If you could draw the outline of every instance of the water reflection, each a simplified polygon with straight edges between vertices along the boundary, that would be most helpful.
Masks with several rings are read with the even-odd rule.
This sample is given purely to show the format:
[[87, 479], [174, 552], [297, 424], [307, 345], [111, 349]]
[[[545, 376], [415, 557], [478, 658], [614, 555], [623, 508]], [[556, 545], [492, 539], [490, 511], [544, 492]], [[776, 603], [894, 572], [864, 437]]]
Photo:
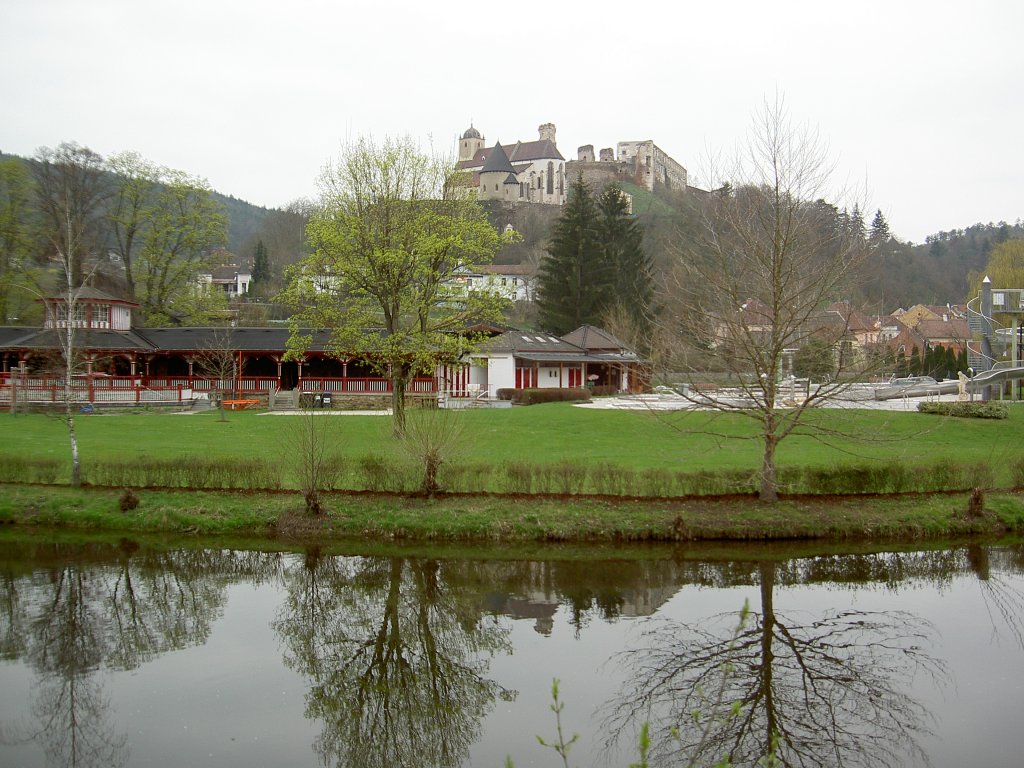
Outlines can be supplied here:
[[[322, 763], [343, 766], [457, 766], [480, 761], [478, 750], [499, 728], [514, 730], [512, 750], [530, 747], [534, 734], [549, 732], [547, 709], [538, 727], [522, 713], [557, 675], [568, 694], [587, 683], [609, 700], [596, 722], [602, 734], [628, 734], [644, 719], [656, 726], [652, 763], [710, 765], [728, 756], [734, 765], [754, 765], [773, 749], [781, 765], [901, 765], [934, 753], [932, 716], [920, 682], [945, 686], [950, 676], [923, 607], [954, 591], [990, 640], [1012, 639], [1010, 660], [1022, 658], [1024, 548], [971, 545], [933, 551], [776, 556], [768, 547], [745, 559], [676, 551], [629, 559], [476, 559], [398, 554], [392, 557], [333, 556], [313, 547], [299, 555], [192, 548], [168, 550], [123, 541], [116, 545], [0, 544], [0, 661], [32, 674], [31, 702], [15, 707], [0, 689], [0, 703], [18, 715], [0, 728], [0, 763], [7, 762], [3, 749], [31, 746], [51, 765], [175, 765], [174, 755], [158, 755], [118, 709], [128, 671], [140, 676], [165, 654], [192, 648], [189, 664], [211, 671], [223, 662], [211, 645], [252, 655], [256, 693], [271, 668], [294, 683], [298, 705], [288, 710], [287, 750], [301, 764], [311, 748]], [[230, 595], [240, 594], [261, 612], [248, 631], [265, 631], [269, 655], [256, 655], [264, 645], [224, 634]], [[558, 653], [579, 658], [578, 674], [607, 680], [568, 679], [557, 669], [539, 684], [533, 672]], [[708, 587], [716, 605], [693, 612], [680, 593], [688, 584]], [[752, 594], [751, 616], [737, 631], [738, 592]], [[793, 586], [817, 599], [792, 611]], [[500, 765], [509, 747], [483, 753], [487, 764]], [[880, 609], [862, 596], [872, 589], [887, 596]], [[262, 753], [255, 747], [235, 764], [259, 763]], [[224, 749], [216, 740], [195, 750]], [[200, 717], [221, 716], [214, 706]]]
[[491, 656], [511, 652], [506, 628], [493, 618], [481, 614], [479, 597], [466, 573], [468, 564], [404, 558], [325, 558], [312, 551], [285, 572], [286, 600], [274, 627], [285, 643], [285, 663], [309, 678], [306, 714], [324, 726], [314, 748], [323, 762], [346, 766], [455, 766], [462, 763], [481, 730], [481, 720], [498, 697], [511, 698], [515, 694], [487, 677]]
[[[822, 614], [776, 613], [773, 603], [778, 569], [792, 579], [793, 564], [756, 563], [760, 603], [737, 625], [737, 612], [722, 614], [695, 624], [661, 620], [646, 630], [640, 647], [621, 654], [630, 680], [607, 709], [607, 723], [615, 736], [634, 728], [636, 718], [649, 719], [655, 732], [676, 734], [656, 741], [651, 761], [656, 764], [712, 765], [726, 758], [731, 766], [757, 766], [771, 758], [782, 766], [897, 766], [912, 758], [926, 760], [918, 739], [927, 733], [931, 717], [925, 706], [908, 693], [916, 675], [923, 672], [942, 682], [947, 678], [944, 664], [929, 652], [934, 629], [925, 621], [906, 611], [877, 612], [847, 609]], [[835, 563], [827, 560], [805, 564], [807, 574]]]
[[132, 669], [166, 651], [206, 642], [212, 620], [223, 610], [225, 574], [240, 570], [240, 560], [252, 560], [251, 554], [198, 550], [173, 553], [146, 552], [136, 555], [139, 546], [124, 540], [117, 548], [106, 546], [35, 545], [19, 553], [32, 568], [27, 576], [16, 577], [11, 568], [20, 561], [9, 559], [0, 586], [0, 641], [5, 659], [22, 657], [37, 676], [31, 708], [34, 723], [20, 722], [4, 729], [2, 743], [40, 743], [50, 765], [87, 766], [126, 766], [130, 755], [126, 734], [120, 730], [104, 685], [104, 671]]

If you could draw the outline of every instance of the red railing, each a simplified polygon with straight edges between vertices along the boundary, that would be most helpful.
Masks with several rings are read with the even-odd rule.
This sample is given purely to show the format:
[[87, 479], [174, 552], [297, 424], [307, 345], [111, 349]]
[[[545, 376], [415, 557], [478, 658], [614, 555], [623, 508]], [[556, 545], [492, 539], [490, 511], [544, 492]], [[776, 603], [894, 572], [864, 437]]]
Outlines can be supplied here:
[[[136, 403], [181, 402], [195, 399], [197, 394], [207, 394], [214, 391], [251, 395], [265, 395], [279, 388], [279, 380], [275, 377], [243, 377], [236, 379], [218, 379], [214, 377], [178, 376], [171, 377], [117, 376], [94, 375], [73, 378], [69, 394], [74, 403]], [[61, 403], [66, 398], [63, 378], [15, 373], [0, 374], [0, 408], [9, 407], [12, 402]], [[305, 378], [301, 380], [301, 391], [305, 393], [330, 392], [339, 396], [363, 394], [391, 394], [391, 379], [377, 377]], [[416, 394], [431, 394], [438, 392], [436, 380], [432, 378], [416, 378], [410, 383], [409, 392]]]

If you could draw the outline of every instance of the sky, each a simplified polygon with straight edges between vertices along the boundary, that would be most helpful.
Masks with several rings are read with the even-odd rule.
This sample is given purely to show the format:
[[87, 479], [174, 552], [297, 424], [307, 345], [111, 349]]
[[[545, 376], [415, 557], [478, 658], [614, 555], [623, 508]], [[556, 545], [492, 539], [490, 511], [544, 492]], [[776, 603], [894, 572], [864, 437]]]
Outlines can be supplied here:
[[639, 0], [631, 3], [520, 0], [516, 3], [427, 1], [267, 0], [0, 0], [0, 152], [25, 156], [69, 140], [106, 155], [133, 150], [154, 162], [205, 178], [217, 191], [269, 208], [316, 195], [319, 171], [353, 139], [410, 136], [431, 152], [454, 155], [458, 136], [472, 123], [491, 144], [535, 140], [540, 123], [555, 123], [559, 150], [569, 161], [581, 145], [613, 148], [618, 141], [651, 139], [689, 171], [692, 185], [712, 184], [713, 158], [730, 157], [749, 140], [753, 117], [780, 98], [793, 122], [819, 132], [833, 166], [834, 202], [845, 203], [838, 190], [853, 190], [870, 218], [880, 208], [898, 238], [920, 243], [931, 233], [1024, 217], [1024, 44], [1024, 2], [886, 0], [848, 3], [786, 0], [696, 2]]

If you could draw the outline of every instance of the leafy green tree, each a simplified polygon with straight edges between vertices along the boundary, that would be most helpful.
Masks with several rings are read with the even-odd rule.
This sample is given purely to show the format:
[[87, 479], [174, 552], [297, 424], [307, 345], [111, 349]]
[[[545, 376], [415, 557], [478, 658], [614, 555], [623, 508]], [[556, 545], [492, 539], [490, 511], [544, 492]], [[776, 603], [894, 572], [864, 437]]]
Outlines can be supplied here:
[[627, 199], [617, 183], [606, 187], [597, 200], [597, 233], [603, 249], [603, 258], [609, 269], [612, 285], [609, 304], [619, 304], [631, 319], [635, 328], [644, 336], [649, 327], [653, 310], [654, 289], [653, 268], [650, 256], [645, 251], [643, 240], [643, 231], [638, 222], [629, 212]]
[[550, 243], [547, 248], [548, 257], [540, 264], [537, 301], [541, 326], [546, 330], [563, 335], [586, 323], [599, 323], [602, 314], [611, 303], [613, 292], [612, 269], [607, 259], [598, 225], [599, 212], [591, 191], [580, 174], [573, 183], [561, 215], [555, 223]]
[[210, 267], [213, 250], [226, 242], [227, 224], [221, 205], [214, 199], [207, 181], [165, 168], [159, 189], [154, 192], [151, 213], [137, 256], [138, 272], [143, 275], [136, 297], [147, 325], [165, 324], [179, 318], [182, 313], [180, 305], [191, 305], [196, 299], [197, 278], [201, 271]]
[[22, 310], [26, 304], [23, 288], [19, 287], [18, 281], [26, 278], [37, 242], [38, 223], [34, 203], [34, 193], [31, 175], [23, 162], [15, 158], [0, 159], [0, 325], [8, 324], [17, 317], [22, 320]]
[[360, 356], [391, 379], [394, 432], [399, 438], [405, 431], [405, 393], [414, 375], [433, 371], [439, 361], [458, 359], [472, 347], [466, 326], [479, 322], [499, 322], [506, 301], [493, 292], [458, 290], [455, 279], [471, 267], [490, 261], [502, 240], [452, 162], [422, 153], [409, 137], [377, 144], [365, 138], [347, 147], [339, 161], [326, 167], [321, 178], [321, 197], [306, 229], [313, 253], [291, 270], [291, 284], [282, 297], [296, 312], [292, 319], [290, 352], [300, 355], [313, 341], [306, 329], [329, 329], [328, 351], [341, 358]]

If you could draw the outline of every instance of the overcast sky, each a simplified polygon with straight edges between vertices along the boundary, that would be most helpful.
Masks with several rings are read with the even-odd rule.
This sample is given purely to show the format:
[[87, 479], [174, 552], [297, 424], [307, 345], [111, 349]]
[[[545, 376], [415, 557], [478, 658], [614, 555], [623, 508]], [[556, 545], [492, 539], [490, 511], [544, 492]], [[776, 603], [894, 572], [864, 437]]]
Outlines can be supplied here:
[[318, 171], [351, 137], [409, 135], [440, 152], [454, 153], [456, 139], [472, 121], [491, 143], [536, 139], [539, 123], [555, 122], [559, 149], [570, 160], [583, 143], [605, 148], [623, 140], [652, 139], [691, 172], [691, 183], [702, 184], [708, 156], [734, 151], [763, 102], [781, 94], [793, 118], [818, 128], [837, 164], [837, 181], [866, 190], [869, 214], [880, 207], [897, 237], [918, 242], [932, 232], [1024, 217], [1024, 2], [935, 2], [649, 2], [504, 2], [290, 0], [0, 0], [0, 152], [29, 156], [42, 147], [72, 140], [105, 155], [134, 149], [150, 160], [207, 178], [216, 190], [264, 206], [282, 206], [297, 198], [315, 196]]

